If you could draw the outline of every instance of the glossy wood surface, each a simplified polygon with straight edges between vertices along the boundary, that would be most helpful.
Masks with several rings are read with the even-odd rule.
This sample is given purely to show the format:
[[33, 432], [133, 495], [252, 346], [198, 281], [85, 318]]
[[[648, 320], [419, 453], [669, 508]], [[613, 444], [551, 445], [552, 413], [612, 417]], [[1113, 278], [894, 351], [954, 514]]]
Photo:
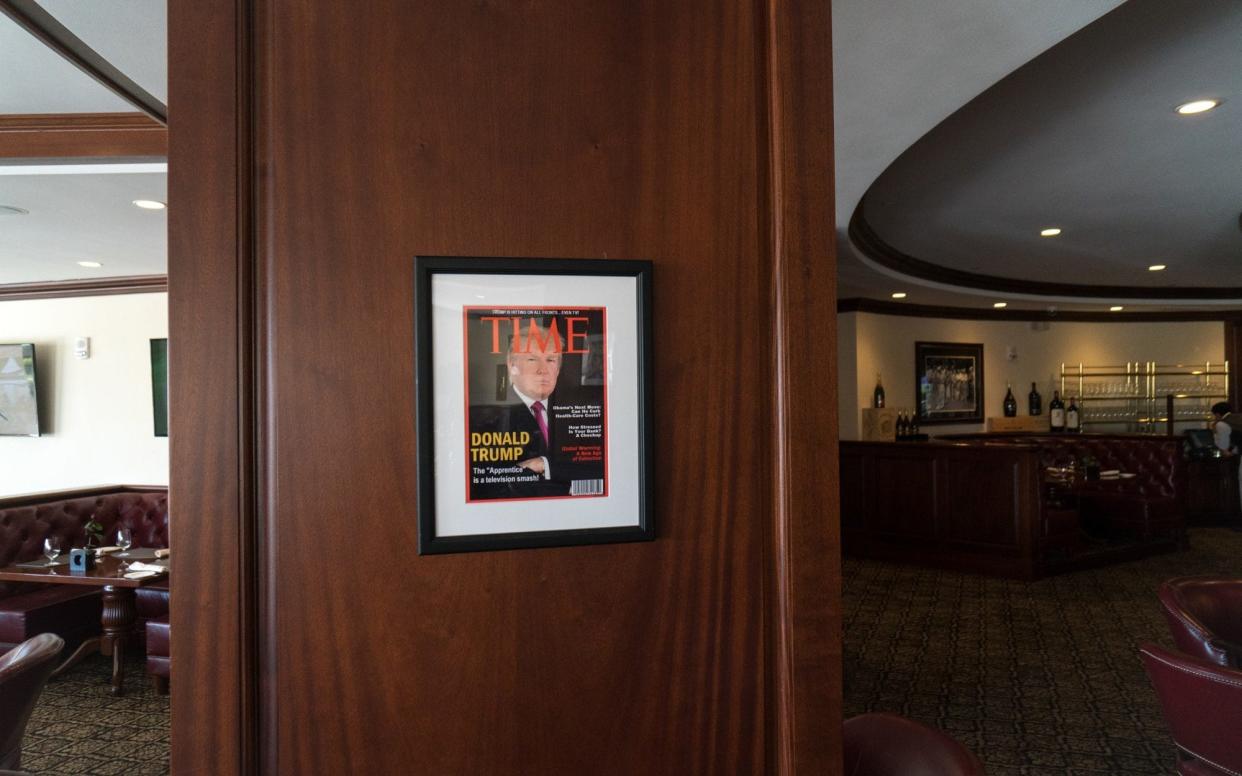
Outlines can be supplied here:
[[250, 343], [255, 335], [245, 311], [253, 289], [248, 280], [250, 238], [246, 216], [250, 188], [246, 80], [246, 20], [233, 1], [171, 0], [169, 7], [169, 91], [174, 119], [169, 151], [169, 231], [170, 549], [193, 548], [180, 557], [171, 580], [171, 674], [172, 772], [175, 776], [256, 774], [253, 742], [255, 737], [253, 631], [250, 625], [252, 560], [247, 554], [253, 532], [249, 461], [253, 453], [244, 389], [253, 382], [247, 370]]
[[108, 157], [161, 159], [167, 155], [168, 133], [166, 127], [141, 113], [105, 113], [101, 114], [0, 114], [0, 158], [93, 158]]
[[[646, 2], [416, 4], [255, 3], [254, 38], [234, 2], [173, 0], [170, 17], [173, 115], [172, 197], [214, 206], [170, 223], [173, 421], [173, 544], [195, 543], [194, 557], [178, 563], [173, 609], [174, 686], [196, 690], [173, 694], [173, 773], [816, 773], [838, 773], [840, 655], [834, 463], [822, 440], [834, 436], [833, 341], [815, 304], [832, 297], [830, 54], [827, 5]], [[657, 541], [648, 543], [420, 557], [415, 554], [412, 259], [417, 254], [651, 258], [655, 262]], [[340, 547], [366, 562], [323, 564]]]
[[[95, 568], [78, 573], [71, 572], [68, 565], [40, 569], [11, 566], [0, 568], [0, 581], [58, 584], [83, 585], [100, 587], [105, 586], [136, 588], [155, 582], [164, 581], [166, 575], [160, 574], [140, 579], [129, 579], [124, 576], [123, 560], [104, 555], [96, 559]], [[67, 548], [63, 554], [69, 554]]]

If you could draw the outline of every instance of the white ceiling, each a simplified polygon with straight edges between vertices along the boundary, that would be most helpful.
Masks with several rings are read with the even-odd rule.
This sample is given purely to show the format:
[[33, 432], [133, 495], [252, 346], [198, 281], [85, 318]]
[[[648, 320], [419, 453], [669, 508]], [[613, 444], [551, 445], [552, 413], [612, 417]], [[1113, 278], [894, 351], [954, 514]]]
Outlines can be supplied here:
[[[0, 204], [28, 210], [28, 215], [0, 215], [0, 284], [166, 273], [166, 212], [142, 210], [131, 204], [134, 199], [166, 200], [166, 173], [13, 174], [37, 168], [10, 164], [0, 158]], [[132, 112], [135, 108], [57, 55], [8, 18], [0, 14], [0, 114]], [[102, 56], [157, 98], [166, 101], [166, 21], [164, 0], [41, 0], [41, 5]], [[84, 260], [101, 262], [101, 268], [82, 268], [76, 263]]]

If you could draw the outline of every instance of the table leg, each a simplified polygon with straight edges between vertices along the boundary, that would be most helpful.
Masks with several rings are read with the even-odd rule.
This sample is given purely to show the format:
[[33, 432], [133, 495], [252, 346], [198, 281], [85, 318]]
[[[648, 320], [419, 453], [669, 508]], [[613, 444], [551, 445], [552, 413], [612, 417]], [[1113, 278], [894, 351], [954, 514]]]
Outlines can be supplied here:
[[136, 611], [136, 595], [133, 589], [106, 585], [103, 589], [102, 626], [103, 642], [111, 645], [113, 664], [111, 691], [114, 696], [123, 694], [124, 668], [124, 645], [134, 635], [137, 618]]

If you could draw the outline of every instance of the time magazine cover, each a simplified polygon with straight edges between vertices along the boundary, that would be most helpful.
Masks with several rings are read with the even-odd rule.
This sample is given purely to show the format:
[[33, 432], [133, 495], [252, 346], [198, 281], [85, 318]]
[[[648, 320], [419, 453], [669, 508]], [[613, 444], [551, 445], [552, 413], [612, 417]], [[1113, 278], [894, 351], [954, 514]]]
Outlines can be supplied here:
[[467, 501], [602, 497], [608, 494], [606, 449], [607, 429], [607, 330], [605, 308], [467, 307], [463, 309], [465, 360], [466, 453]]

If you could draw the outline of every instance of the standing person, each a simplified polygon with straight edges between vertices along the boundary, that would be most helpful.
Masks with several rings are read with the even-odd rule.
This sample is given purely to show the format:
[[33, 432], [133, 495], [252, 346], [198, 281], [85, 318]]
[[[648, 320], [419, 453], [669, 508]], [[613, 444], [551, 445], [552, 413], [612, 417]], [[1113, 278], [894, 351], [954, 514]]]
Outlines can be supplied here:
[[[1211, 425], [1216, 447], [1221, 450], [1223, 456], [1236, 456], [1242, 446], [1242, 415], [1233, 413], [1231, 405], [1227, 402], [1218, 402], [1212, 406], [1211, 411], [1213, 419]], [[1242, 460], [1239, 462], [1239, 494], [1242, 501]]]

